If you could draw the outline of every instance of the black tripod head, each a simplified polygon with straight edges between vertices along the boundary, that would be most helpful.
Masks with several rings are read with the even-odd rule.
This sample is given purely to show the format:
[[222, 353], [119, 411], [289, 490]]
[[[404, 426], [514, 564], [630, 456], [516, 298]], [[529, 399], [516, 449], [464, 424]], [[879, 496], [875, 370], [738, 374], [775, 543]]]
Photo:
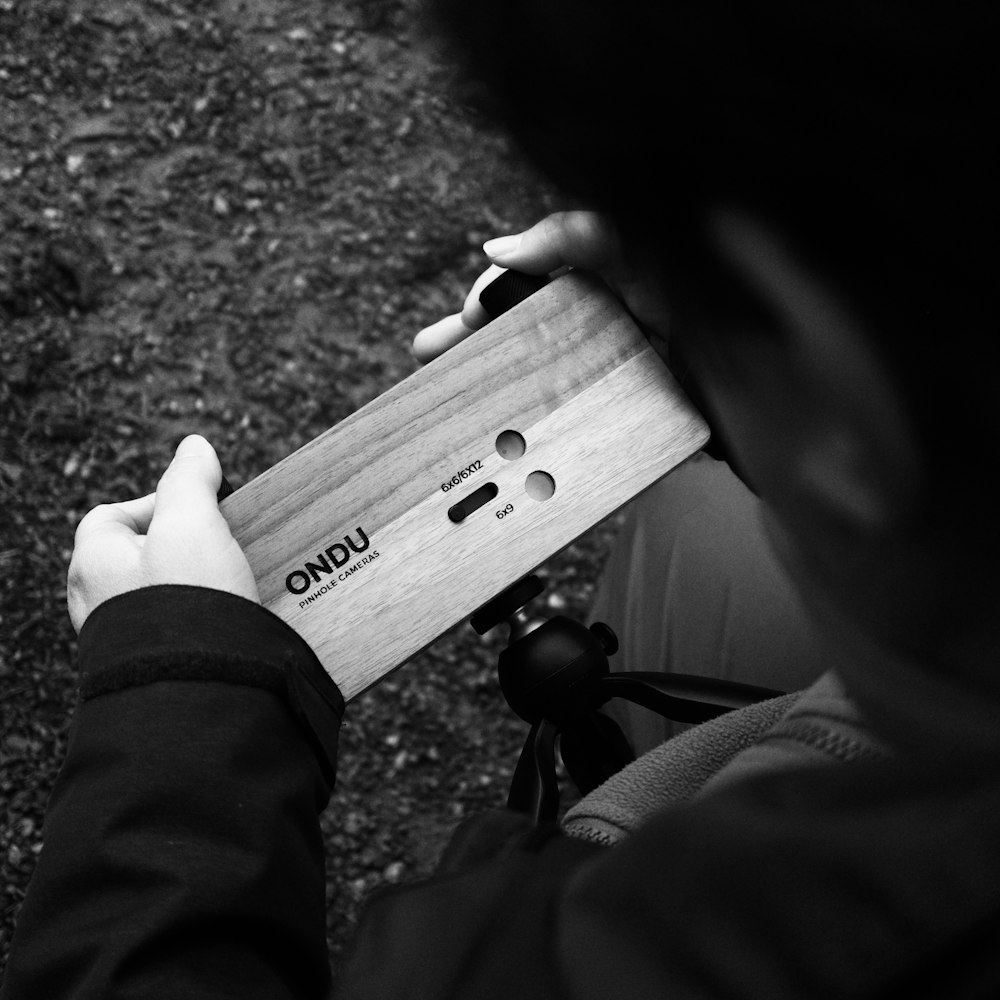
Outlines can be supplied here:
[[774, 690], [706, 677], [655, 672], [611, 673], [608, 657], [618, 652], [618, 639], [609, 626], [598, 622], [589, 627], [563, 616], [544, 618], [531, 617], [524, 608], [544, 591], [544, 583], [536, 576], [528, 576], [506, 590], [472, 616], [471, 625], [481, 635], [505, 621], [511, 628], [507, 646], [499, 655], [498, 672], [500, 686], [510, 707], [531, 726], [516, 768], [508, 800], [508, 807], [533, 814], [536, 823], [556, 820], [560, 796], [555, 767], [555, 739], [559, 736], [561, 757], [568, 773], [583, 794], [593, 789], [634, 759], [635, 753], [616, 721], [599, 710], [615, 696], [639, 704], [677, 722], [701, 722], [733, 709], [783, 693]]

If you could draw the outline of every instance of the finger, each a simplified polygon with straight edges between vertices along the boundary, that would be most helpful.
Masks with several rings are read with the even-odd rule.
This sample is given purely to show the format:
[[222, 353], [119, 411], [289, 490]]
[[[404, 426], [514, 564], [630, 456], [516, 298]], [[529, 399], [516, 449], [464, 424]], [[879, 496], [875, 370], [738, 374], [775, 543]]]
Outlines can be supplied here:
[[153, 513], [155, 502], [155, 494], [150, 494], [144, 497], [117, 503], [100, 505], [94, 508], [81, 519], [75, 534], [75, 543], [78, 545], [99, 532], [135, 535], [145, 534], [148, 529]]
[[550, 215], [523, 233], [488, 241], [483, 248], [493, 262], [473, 283], [460, 314], [449, 316], [421, 330], [414, 339], [412, 349], [417, 360], [423, 364], [437, 357], [492, 319], [483, 307], [479, 297], [484, 287], [510, 267], [534, 274], [552, 273], [566, 267], [579, 267], [600, 272], [613, 283], [616, 268], [620, 266], [620, 245], [616, 229], [606, 216], [590, 211], [570, 211]]
[[170, 464], [158, 483], [156, 494], [156, 519], [176, 517], [186, 519], [203, 517], [208, 513], [218, 514], [217, 496], [222, 477], [221, 467], [214, 448], [207, 440], [199, 435], [190, 435], [181, 441]]
[[610, 219], [601, 213], [586, 211], [569, 211], [551, 214], [521, 234], [487, 241], [483, 250], [495, 264], [535, 274], [545, 274], [567, 266], [602, 272], [617, 266], [621, 259], [621, 249], [617, 231]]
[[463, 322], [461, 314], [457, 313], [443, 318], [418, 332], [413, 341], [412, 350], [416, 360], [422, 364], [426, 364], [475, 332]]
[[461, 315], [463, 324], [471, 330], [479, 329], [493, 318], [486, 311], [481, 304], [479, 296], [485, 287], [505, 272], [506, 268], [497, 265], [491, 264], [474, 282], [466, 298]]

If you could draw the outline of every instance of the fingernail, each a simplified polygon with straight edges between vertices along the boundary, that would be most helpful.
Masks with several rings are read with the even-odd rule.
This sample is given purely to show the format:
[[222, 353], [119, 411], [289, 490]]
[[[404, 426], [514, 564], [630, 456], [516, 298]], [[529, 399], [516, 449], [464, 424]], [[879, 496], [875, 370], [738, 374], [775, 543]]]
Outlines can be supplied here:
[[483, 246], [483, 249], [487, 256], [493, 259], [506, 256], [516, 251], [521, 244], [522, 235], [520, 234], [495, 238], [485, 242]]

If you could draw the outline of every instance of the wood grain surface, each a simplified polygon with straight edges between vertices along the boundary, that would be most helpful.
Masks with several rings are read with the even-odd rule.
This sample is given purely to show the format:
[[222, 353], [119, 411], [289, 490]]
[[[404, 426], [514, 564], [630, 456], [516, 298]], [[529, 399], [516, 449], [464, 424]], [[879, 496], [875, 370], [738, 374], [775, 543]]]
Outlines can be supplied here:
[[[621, 305], [596, 278], [572, 271], [544, 288], [228, 497], [221, 506], [256, 575], [263, 603], [304, 636], [348, 699], [356, 696], [668, 472], [706, 443], [709, 431]], [[496, 484], [496, 497], [456, 524], [448, 510], [486, 483]], [[511, 460], [498, 454], [497, 436], [512, 429], [526, 442], [523, 456]], [[535, 500], [526, 491], [528, 476], [543, 471], [556, 484], [551, 499]]]

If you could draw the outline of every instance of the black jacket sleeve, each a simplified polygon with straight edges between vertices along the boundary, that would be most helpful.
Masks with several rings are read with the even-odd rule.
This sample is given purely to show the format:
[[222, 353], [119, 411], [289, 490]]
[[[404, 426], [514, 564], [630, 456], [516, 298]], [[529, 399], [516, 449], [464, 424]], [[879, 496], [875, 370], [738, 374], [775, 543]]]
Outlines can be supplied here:
[[158, 587], [123, 595], [96, 609], [80, 635], [81, 696], [65, 760], [46, 814], [43, 850], [20, 913], [4, 981], [1, 1000], [91, 1000], [235, 997], [300, 1000], [326, 996], [330, 978], [326, 947], [323, 850], [318, 821], [332, 788], [343, 699], [306, 644], [284, 623], [257, 605], [221, 592], [185, 587]]
[[[80, 635], [80, 698], [66, 757], [47, 810], [42, 854], [17, 921], [0, 1000], [146, 1000], [219, 998], [309, 1000], [327, 997], [331, 982], [326, 950], [323, 848], [318, 821], [332, 788], [343, 699], [306, 644], [285, 624], [259, 606], [225, 593], [189, 587], [154, 587], [120, 596], [93, 612]], [[548, 830], [534, 831], [524, 817], [498, 809], [459, 830], [435, 880], [373, 901], [357, 945], [357, 959], [342, 984], [347, 996], [476, 995], [490, 984], [506, 990], [512, 969], [526, 989], [557, 989], [550, 962], [553, 899], [572, 869], [597, 850]], [[491, 960], [469, 962], [487, 940]]]

